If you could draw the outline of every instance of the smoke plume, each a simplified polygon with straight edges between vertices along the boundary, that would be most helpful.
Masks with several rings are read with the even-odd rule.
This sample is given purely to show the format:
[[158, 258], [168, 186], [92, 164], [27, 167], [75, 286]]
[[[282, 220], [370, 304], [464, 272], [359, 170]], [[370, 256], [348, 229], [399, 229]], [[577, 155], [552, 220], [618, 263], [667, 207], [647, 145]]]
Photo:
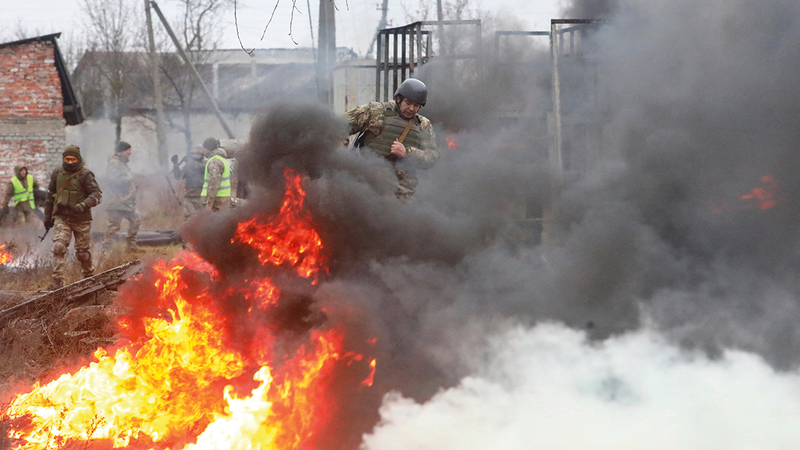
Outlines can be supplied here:
[[[308, 106], [284, 105], [253, 126], [245, 167], [258, 192], [245, 208], [197, 226], [198, 236], [211, 236], [239, 216], [276, 207], [283, 167], [307, 173], [308, 204], [331, 256], [331, 274], [306, 294], [330, 321], [344, 322], [358, 335], [377, 337], [378, 366], [370, 406], [384, 399], [378, 428], [374, 409], [351, 407], [366, 449], [419, 448], [525, 448], [544, 443], [567, 448], [626, 448], [656, 441], [689, 448], [737, 444], [732, 448], [747, 448], [767, 433], [773, 448], [800, 442], [788, 421], [798, 413], [794, 395], [799, 385], [794, 373], [800, 360], [798, 284], [798, 182], [798, 88], [794, 75], [800, 68], [800, 6], [795, 2], [634, 2], [577, 2], [565, 11], [575, 18], [603, 18], [580, 42], [591, 63], [563, 66], [562, 103], [567, 115], [592, 118], [595, 127], [564, 126], [565, 171], [554, 172], [550, 160], [553, 105], [549, 54], [537, 50], [526, 54], [528, 66], [492, 66], [489, 79], [510, 81], [470, 85], [447, 67], [430, 63], [419, 75], [430, 87], [429, 104], [421, 111], [434, 122], [442, 157], [433, 168], [420, 172], [418, 191], [409, 203], [394, 199], [376, 175], [384, 163], [337, 145], [347, 131], [341, 119]], [[198, 245], [214, 261], [242, 264], [224, 259], [226, 245]], [[230, 242], [230, 231], [210, 242]], [[544, 223], [546, 243], [539, 238]]]

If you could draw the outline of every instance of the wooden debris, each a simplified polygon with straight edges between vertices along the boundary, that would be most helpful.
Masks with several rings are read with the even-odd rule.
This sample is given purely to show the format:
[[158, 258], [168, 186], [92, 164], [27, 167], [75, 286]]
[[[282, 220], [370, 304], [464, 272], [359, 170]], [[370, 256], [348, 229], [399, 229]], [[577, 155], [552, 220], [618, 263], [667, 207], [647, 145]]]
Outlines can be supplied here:
[[9, 320], [39, 311], [56, 304], [80, 304], [86, 301], [87, 296], [98, 293], [104, 290], [115, 290], [128, 279], [141, 272], [140, 260], [136, 260], [84, 279], [58, 289], [38, 296], [12, 307], [0, 311], [0, 326], [4, 326]]

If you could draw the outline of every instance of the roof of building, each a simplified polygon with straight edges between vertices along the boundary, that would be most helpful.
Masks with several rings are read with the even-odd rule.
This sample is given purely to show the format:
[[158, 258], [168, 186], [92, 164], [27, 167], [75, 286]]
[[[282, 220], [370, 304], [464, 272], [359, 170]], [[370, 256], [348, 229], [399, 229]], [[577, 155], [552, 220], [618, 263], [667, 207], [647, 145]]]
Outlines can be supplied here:
[[56, 40], [61, 34], [60, 32], [51, 34], [28, 38], [10, 42], [0, 43], [0, 48], [22, 45], [34, 42], [51, 42], [54, 47], [54, 61], [59, 77], [63, 99], [63, 115], [66, 121], [67, 125], [76, 125], [82, 123], [84, 119], [81, 107], [73, 89], [65, 63]]

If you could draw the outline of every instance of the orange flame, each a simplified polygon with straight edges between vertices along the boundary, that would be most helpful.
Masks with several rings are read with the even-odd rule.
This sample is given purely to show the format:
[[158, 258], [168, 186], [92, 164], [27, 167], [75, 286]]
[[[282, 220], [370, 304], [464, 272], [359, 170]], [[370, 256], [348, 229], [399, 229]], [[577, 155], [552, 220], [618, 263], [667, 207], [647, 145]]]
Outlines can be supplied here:
[[301, 186], [302, 178], [294, 171], [287, 169], [283, 172], [287, 179], [284, 203], [276, 217], [271, 220], [264, 216], [254, 218], [238, 225], [234, 239], [249, 245], [259, 250], [259, 259], [262, 263], [270, 263], [277, 266], [287, 262], [294, 267], [297, 274], [306, 278], [311, 278], [314, 285], [317, 281], [317, 274], [320, 266], [325, 260], [321, 253], [322, 247], [321, 239], [312, 226], [311, 216], [304, 208], [305, 193]]
[[459, 148], [459, 144], [455, 137], [448, 136], [446, 139], [448, 149], [457, 149]]
[[757, 209], [766, 210], [774, 207], [783, 202], [783, 199], [780, 190], [780, 186], [777, 179], [771, 174], [766, 174], [761, 177], [762, 187], [753, 188], [749, 194], [741, 196], [741, 199], [749, 203], [746, 209]]
[[363, 380], [361, 384], [368, 387], [372, 386], [374, 382], [374, 377], [376, 369], [376, 359], [372, 359], [370, 362], [370, 370], [371, 368], [370, 374], [367, 379]]
[[0, 264], [5, 264], [11, 262], [13, 258], [10, 252], [3, 250], [6, 246], [6, 244], [0, 244]]
[[[155, 280], [139, 287], [153, 292], [152, 297], [131, 299], [132, 304], [146, 304], [150, 314], [139, 319], [126, 315], [119, 320], [120, 336], [127, 340], [115, 350], [98, 348], [90, 364], [42, 386], [37, 383], [30, 392], [15, 396], [4, 413], [11, 426], [9, 434], [17, 450], [53, 450], [75, 445], [115, 448], [201, 449], [236, 448], [284, 450], [313, 447], [316, 434], [336, 408], [327, 399], [328, 382], [338, 362], [349, 363], [363, 356], [343, 351], [345, 332], [335, 326], [324, 332], [312, 330], [307, 340], [292, 354], [282, 354], [280, 364], [274, 363], [271, 353], [278, 336], [261, 322], [265, 310], [278, 306], [281, 291], [267, 278], [249, 280], [223, 292], [222, 302], [217, 299], [221, 275], [195, 252], [181, 252], [168, 262], [160, 259], [150, 269]], [[310, 225], [310, 215], [303, 211], [303, 193], [298, 174], [287, 171], [286, 199], [278, 215], [270, 222], [251, 221], [239, 225], [236, 238], [258, 246], [262, 263], [293, 264], [292, 269], [305, 278], [315, 277], [322, 266], [320, 238]], [[231, 320], [220, 310], [226, 303], [224, 295], [236, 295], [248, 301], [246, 324]], [[250, 346], [231, 342], [232, 330], [240, 327], [255, 329]], [[372, 359], [369, 386], [374, 375], [375, 363]], [[120, 296], [132, 295], [133, 290], [120, 292]]]

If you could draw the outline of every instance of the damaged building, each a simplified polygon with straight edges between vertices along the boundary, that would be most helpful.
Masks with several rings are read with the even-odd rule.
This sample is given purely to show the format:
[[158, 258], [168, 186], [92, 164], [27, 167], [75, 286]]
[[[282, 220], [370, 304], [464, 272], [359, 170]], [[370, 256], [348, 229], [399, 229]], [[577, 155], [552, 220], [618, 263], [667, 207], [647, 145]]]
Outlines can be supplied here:
[[69, 75], [57, 42], [60, 32], [11, 42], [0, 43], [0, 178], [5, 180], [13, 176], [14, 165], [26, 164], [31, 174], [41, 182], [59, 164], [61, 153], [67, 142], [66, 125], [79, 125], [84, 119], [81, 107], [71, 85]]

